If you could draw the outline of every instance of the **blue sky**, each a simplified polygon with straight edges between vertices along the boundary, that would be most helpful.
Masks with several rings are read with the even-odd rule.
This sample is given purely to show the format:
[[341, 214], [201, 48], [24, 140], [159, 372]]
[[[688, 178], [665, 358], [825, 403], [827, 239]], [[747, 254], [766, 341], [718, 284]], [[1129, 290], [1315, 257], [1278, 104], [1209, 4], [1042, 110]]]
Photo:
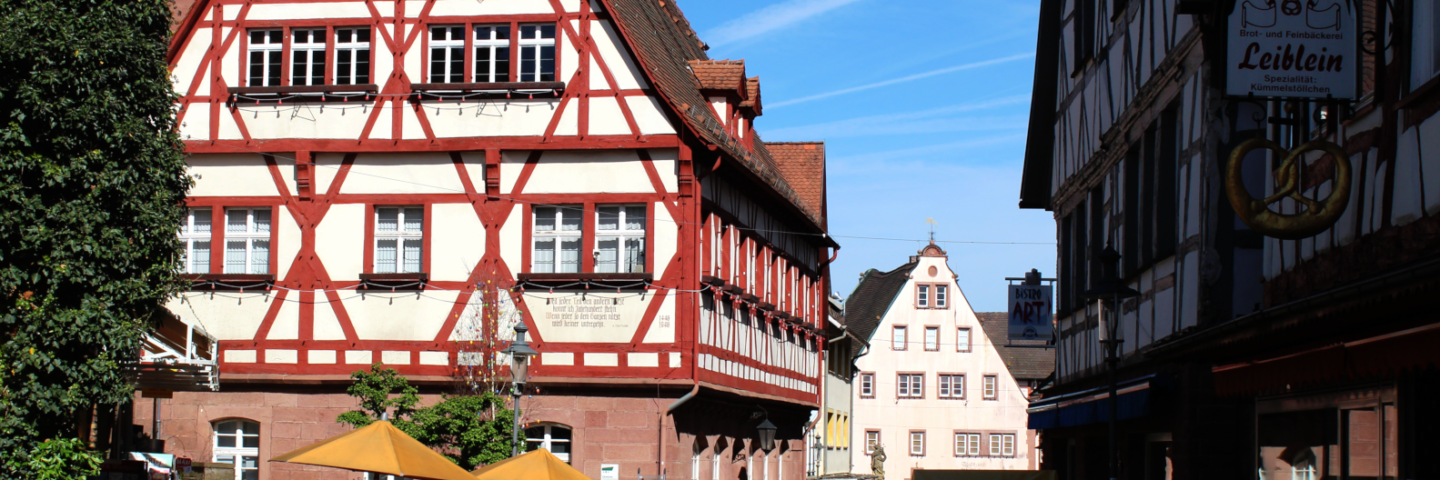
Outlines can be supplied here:
[[[1033, 72], [1038, 0], [941, 1], [923, 0], [679, 0], [679, 6], [710, 48], [711, 59], [745, 59], [748, 75], [760, 75], [765, 112], [755, 125], [767, 141], [825, 140], [827, 144], [830, 230], [843, 247], [831, 273], [835, 290], [847, 298], [865, 269], [893, 270], [922, 247], [929, 230], [926, 218], [935, 219], [935, 239], [944, 242], [1038, 242], [1034, 245], [942, 243], [961, 288], [976, 311], [1004, 311], [1006, 278], [1036, 268], [1051, 277], [1055, 263], [1055, 222], [1049, 212], [1016, 208]], [[903, 241], [863, 239], [854, 236], [908, 239]]]

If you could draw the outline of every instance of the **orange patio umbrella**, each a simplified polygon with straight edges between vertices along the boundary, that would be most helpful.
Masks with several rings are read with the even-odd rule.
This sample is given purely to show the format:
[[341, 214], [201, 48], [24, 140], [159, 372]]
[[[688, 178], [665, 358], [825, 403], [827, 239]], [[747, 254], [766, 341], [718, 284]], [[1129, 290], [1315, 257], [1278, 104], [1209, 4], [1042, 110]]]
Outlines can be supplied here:
[[591, 480], [578, 470], [572, 467], [545, 449], [539, 449], [491, 464], [473, 472], [473, 480]]
[[474, 480], [470, 474], [443, 456], [399, 430], [387, 421], [378, 421], [372, 424], [273, 458], [269, 461], [321, 466], [393, 475], [416, 479], [435, 480]]

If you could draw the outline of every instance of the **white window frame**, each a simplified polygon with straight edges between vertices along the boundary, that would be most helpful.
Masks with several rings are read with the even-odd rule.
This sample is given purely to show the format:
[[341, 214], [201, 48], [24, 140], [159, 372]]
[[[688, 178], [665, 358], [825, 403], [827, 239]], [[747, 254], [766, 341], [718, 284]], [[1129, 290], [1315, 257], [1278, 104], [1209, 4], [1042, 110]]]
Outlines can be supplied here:
[[[517, 76], [519, 82], [544, 82], [555, 81], [556, 50], [556, 31], [559, 27], [554, 24], [521, 24], [518, 41], [519, 47], [519, 65], [517, 65]], [[544, 51], [547, 46], [550, 51], [550, 72], [544, 71]], [[533, 27], [534, 38], [526, 38], [527, 27]], [[526, 61], [533, 62], [533, 71], [525, 71]], [[543, 37], [546, 27], [549, 27], [550, 36], [547, 38]], [[550, 79], [544, 78], [548, 74]]]
[[989, 435], [989, 452], [990, 456], [995, 457], [1001, 456], [1008, 457], [1014, 456], [1015, 444], [1015, 434], [1005, 434], [993, 433]]
[[[424, 258], [424, 206], [384, 206], [374, 208], [374, 216], [373, 273], [419, 273], [425, 271]], [[388, 262], [383, 262], [381, 256], [381, 242], [395, 242], [395, 256]], [[382, 217], [389, 212], [394, 212], [396, 216], [394, 230], [382, 230]], [[420, 217], [418, 222], [410, 221], [416, 216]], [[413, 251], [408, 245], [416, 245]], [[410, 258], [412, 250], [414, 257]]]
[[[427, 34], [429, 38], [428, 77], [429, 83], [459, 83], [464, 81], [464, 71], [467, 30], [464, 25], [431, 25]], [[437, 81], [435, 64], [437, 53], [443, 53], [445, 57], [441, 62], [443, 70], [439, 72], [440, 76]], [[443, 38], [436, 38], [436, 31], [444, 31]], [[461, 56], [458, 60], [452, 57], [457, 54]], [[452, 71], [457, 65], [460, 71]], [[458, 38], [454, 38], [456, 33], [460, 34]]]
[[[720, 476], [720, 457], [723, 451], [717, 450], [712, 452], [711, 461], [711, 476], [710, 480], [719, 480]], [[718, 444], [716, 448], [720, 448]]]
[[925, 344], [924, 347], [926, 351], [939, 351], [939, 346], [938, 338], [939, 334], [939, 326], [926, 326], [924, 329], [924, 340]]
[[938, 387], [937, 392], [939, 398], [950, 399], [964, 399], [965, 379], [965, 374], [940, 374], [937, 383]]
[[763, 475], [762, 473], [763, 480], [770, 480], [771, 477], [770, 472], [770, 461], [771, 455], [767, 453], [762, 455], [762, 467]]
[[[473, 43], [471, 48], [473, 56], [472, 61], [472, 81], [479, 83], [510, 82], [511, 26], [508, 24], [485, 24], [483, 25], [473, 25], [471, 29]], [[482, 57], [482, 49], [484, 49], [484, 58], [487, 63], [487, 71], [481, 73], [480, 64]], [[481, 29], [487, 29], [488, 38], [481, 38]], [[503, 71], [497, 68], [502, 61], [504, 66]], [[498, 38], [503, 30], [503, 38]], [[503, 59], [501, 54], [503, 49]]]
[[982, 385], [983, 389], [982, 394], [984, 400], [996, 400], [998, 396], [998, 377], [995, 375], [984, 375], [982, 381]]
[[[270, 208], [239, 207], [226, 209], [224, 241], [225, 241], [224, 266], [224, 274], [269, 274], [269, 262], [274, 249], [271, 243], [271, 230], [273, 226], [273, 213]], [[243, 258], [244, 271], [234, 271], [231, 267], [231, 250], [229, 245], [233, 242], [243, 242], [245, 246]], [[236, 214], [245, 215], [244, 231], [231, 231], [230, 217]], [[263, 259], [258, 258], [259, 249], [255, 247], [261, 242], [265, 246]], [[265, 220], [263, 224], [256, 219], [258, 212], [265, 212]]]
[[874, 397], [874, 373], [861, 373], [861, 380], [860, 395], [864, 398]]
[[955, 435], [955, 456], [980, 456], [980, 451], [981, 435], [977, 433], [956, 432]]
[[[179, 233], [179, 237], [185, 246], [183, 265], [183, 271], [188, 274], [209, 274], [211, 269], [211, 254], [214, 248], [213, 238], [214, 226], [214, 214], [212, 208], [192, 208], [187, 210], [184, 222]], [[199, 243], [204, 245], [203, 254], [196, 254]], [[201, 212], [205, 221], [199, 221]]]
[[[595, 260], [594, 267], [596, 273], [644, 273], [646, 269], [646, 233], [648, 214], [645, 204], [628, 204], [626, 205], [597, 205], [595, 219], [595, 248], [593, 255]], [[614, 261], [609, 265], [602, 268], [601, 259], [603, 252], [602, 242], [613, 240], [617, 242]], [[602, 229], [601, 217], [613, 209], [617, 212], [615, 218], [616, 224], [614, 229]], [[640, 218], [638, 230], [628, 228], [629, 220], [638, 214]], [[638, 247], [630, 245], [630, 242], [638, 240]], [[633, 257], [638, 257], [638, 265]]]
[[925, 432], [921, 431], [910, 431], [909, 436], [908, 448], [910, 456], [924, 456], [925, 452]]
[[935, 308], [943, 309], [948, 308], [948, 285], [935, 285]]
[[[532, 210], [531, 273], [579, 273], [583, 267], [583, 262], [580, 256], [580, 250], [583, 246], [583, 207], [576, 205], [536, 205]], [[562, 270], [562, 257], [564, 243], [574, 241], [576, 254], [573, 270]], [[552, 255], [548, 270], [543, 269], [536, 253], [541, 252], [540, 244], [546, 240], [554, 242], [550, 251]], [[541, 230], [540, 217], [547, 212], [554, 212], [554, 230]], [[572, 230], [565, 230], [567, 222], [577, 227]]]
[[[254, 479], [259, 479], [259, 423], [243, 419], [229, 419], [212, 422], [212, 461], [222, 463], [231, 463], [234, 467], [235, 480]], [[238, 425], [234, 437], [236, 441], [234, 447], [220, 447], [220, 437], [233, 435], [222, 434], [219, 430], [220, 425], [230, 422], [234, 422]], [[244, 439], [248, 438], [255, 438], [256, 447], [244, 447]], [[247, 456], [254, 461], [254, 467], [244, 467]], [[256, 426], [254, 433], [245, 430], [247, 423]], [[224, 462], [220, 459], [223, 455], [230, 457], [231, 462]], [[246, 477], [244, 472], [254, 472], [253, 476]]]
[[[248, 38], [246, 62], [247, 68], [246, 85], [251, 87], [270, 86], [279, 86], [284, 82], [283, 73], [284, 32], [282, 29], [269, 28], [265, 29], [252, 29], [247, 31]], [[259, 84], [254, 83], [255, 74], [253, 70], [257, 67], [252, 60], [255, 53], [261, 53], [263, 59], [259, 66], [261, 70]], [[263, 34], [259, 37], [265, 41], [257, 43], [255, 34]]]
[[892, 350], [906, 350], [908, 342], [907, 335], [907, 326], [892, 326]]
[[[371, 47], [371, 30], [367, 27], [356, 27], [352, 28], [335, 28], [335, 51], [333, 83], [337, 85], [358, 85], [370, 83]], [[349, 74], [342, 74], [339, 67], [343, 64], [349, 68]], [[348, 60], [340, 60], [345, 53], [349, 56]], [[365, 58], [363, 62], [359, 59], [363, 51]], [[364, 39], [360, 39], [363, 31]]]
[[[571, 460], [571, 452], [573, 452], [573, 430], [563, 425], [549, 424], [542, 424], [540, 425], [533, 425], [524, 429], [525, 440], [527, 448], [530, 442], [540, 442], [539, 448], [549, 451], [554, 455], [569, 464]], [[570, 444], [571, 448], [569, 452], [557, 453], [551, 448], [558, 443], [563, 443]], [[564, 439], [558, 439], [554, 438], [554, 429], [562, 429], [570, 432], [570, 438]], [[529, 430], [536, 428], [543, 428], [543, 435], [539, 438], [530, 438]]]
[[873, 454], [876, 446], [880, 443], [880, 430], [867, 430], [865, 433], [865, 450], [867, 455]]
[[[303, 86], [312, 85], [324, 85], [324, 77], [326, 65], [327, 38], [326, 29], [322, 28], [299, 28], [291, 30], [291, 72], [290, 84]], [[301, 42], [303, 36], [305, 41]]]
[[897, 373], [897, 398], [904, 399], [924, 399], [924, 374]]
[[928, 308], [929, 300], [929, 285], [917, 285], [917, 297], [916, 304], [918, 308]]
[[967, 327], [957, 327], [957, 333], [956, 340], [957, 352], [970, 352], [972, 348], [971, 328]]
[[1410, 77], [1410, 87], [1412, 92], [1440, 74], [1440, 33], [1435, 30], [1440, 23], [1435, 23], [1440, 17], [1440, 6], [1433, 1], [1417, 1], [1412, 3], [1415, 8], [1411, 19], [1412, 25]]

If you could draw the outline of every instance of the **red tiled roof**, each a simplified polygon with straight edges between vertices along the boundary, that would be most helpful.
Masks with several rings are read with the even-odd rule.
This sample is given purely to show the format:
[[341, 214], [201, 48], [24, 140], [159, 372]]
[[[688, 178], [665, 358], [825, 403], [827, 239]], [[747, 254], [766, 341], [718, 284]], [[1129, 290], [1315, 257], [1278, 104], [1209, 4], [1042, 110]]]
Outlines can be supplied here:
[[825, 146], [823, 142], [772, 142], [764, 144], [784, 178], [796, 192], [809, 209], [820, 213], [823, 221], [826, 215]]
[[751, 77], [746, 80], [746, 98], [740, 103], [740, 107], [745, 108], [751, 108], [756, 116], [762, 115], [762, 109], [760, 93], [759, 78], [757, 75], [756, 77]]
[[744, 59], [740, 60], [691, 60], [687, 62], [701, 89], [706, 90], [731, 90], [736, 91], [737, 95], [743, 95], [741, 89], [745, 82], [745, 72]]

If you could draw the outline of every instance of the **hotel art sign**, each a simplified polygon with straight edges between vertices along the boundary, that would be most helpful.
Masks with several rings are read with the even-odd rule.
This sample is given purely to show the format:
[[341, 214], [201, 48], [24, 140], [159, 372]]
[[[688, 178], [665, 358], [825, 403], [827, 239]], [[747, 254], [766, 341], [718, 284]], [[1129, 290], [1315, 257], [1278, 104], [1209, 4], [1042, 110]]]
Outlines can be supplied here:
[[1349, 0], [1236, 0], [1235, 8], [1229, 17], [1227, 36], [1227, 94], [1237, 96], [1352, 99], [1356, 98], [1359, 61], [1356, 6]]

